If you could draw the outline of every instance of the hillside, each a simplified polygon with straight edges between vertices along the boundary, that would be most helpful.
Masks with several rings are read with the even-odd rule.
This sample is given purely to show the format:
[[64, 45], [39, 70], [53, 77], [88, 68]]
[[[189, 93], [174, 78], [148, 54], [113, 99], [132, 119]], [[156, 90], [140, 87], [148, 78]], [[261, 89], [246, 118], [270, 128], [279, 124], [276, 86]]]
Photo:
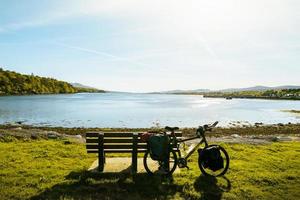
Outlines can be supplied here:
[[80, 83], [70, 83], [73, 87], [78, 88], [84, 88], [93, 89], [97, 89], [86, 85], [84, 85]]
[[78, 83], [69, 83], [79, 91], [77, 92], [81, 92], [96, 93], [101, 93], [105, 92], [104, 90], [100, 90], [96, 88], [88, 86]]
[[0, 67], [0, 95], [14, 95], [37, 94], [61, 94], [66, 93], [89, 92], [100, 92], [100, 90], [93, 89], [87, 88], [77, 88], [66, 82], [57, 80], [56, 79], [43, 77], [32, 75], [26, 75], [11, 71], [4, 70]]
[[283, 90], [296, 89], [300, 89], [300, 86], [287, 85], [283, 85], [283, 86], [270, 87], [266, 86], [257, 86], [245, 88], [230, 88], [217, 91], [218, 92], [235, 92], [252, 91], [265, 91], [270, 90], [268, 91], [273, 90]]
[[229, 88], [217, 90], [203, 89], [185, 90], [174, 90], [158, 92], [157, 93], [177, 94], [187, 94], [202, 93], [200, 94], [209, 93], [230, 93], [234, 92], [255, 91], [261, 91], [280, 90], [288, 90], [292, 89], [292, 90], [296, 89], [300, 89], [300, 86], [290, 85], [284, 85], [282, 86], [271, 87], [265, 86], [256, 86], [244, 88]]

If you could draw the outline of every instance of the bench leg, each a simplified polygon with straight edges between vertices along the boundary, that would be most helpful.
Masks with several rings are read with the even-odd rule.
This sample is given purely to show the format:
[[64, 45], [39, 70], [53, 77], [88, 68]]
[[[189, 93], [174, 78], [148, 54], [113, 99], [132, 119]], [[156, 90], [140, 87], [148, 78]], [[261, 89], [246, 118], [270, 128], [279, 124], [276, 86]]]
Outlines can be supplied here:
[[131, 167], [132, 171], [133, 174], [137, 173], [137, 154], [138, 154], [137, 150], [138, 138], [138, 134], [134, 133], [133, 136], [133, 143], [132, 158], [132, 163]]
[[103, 172], [104, 168], [104, 163], [105, 157], [104, 159], [104, 155], [103, 151], [102, 154], [99, 150], [98, 159], [98, 170], [99, 172]]
[[99, 145], [98, 150], [98, 170], [99, 172], [103, 172], [104, 168], [105, 157], [104, 150], [104, 137], [103, 133], [100, 133], [98, 137], [98, 147]]
[[134, 174], [137, 173], [137, 153], [132, 153], [132, 167], [131, 165], [132, 169], [132, 173]]

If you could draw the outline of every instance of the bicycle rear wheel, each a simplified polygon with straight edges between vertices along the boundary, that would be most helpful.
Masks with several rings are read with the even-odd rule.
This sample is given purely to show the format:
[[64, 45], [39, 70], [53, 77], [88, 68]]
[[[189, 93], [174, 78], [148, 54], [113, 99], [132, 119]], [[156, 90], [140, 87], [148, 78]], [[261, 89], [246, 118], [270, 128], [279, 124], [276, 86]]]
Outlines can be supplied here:
[[203, 150], [209, 147], [213, 147], [214, 146], [219, 148], [221, 155], [223, 159], [223, 163], [224, 167], [222, 169], [215, 171], [214, 171], [210, 169], [206, 166], [205, 165], [204, 161], [200, 155], [199, 154], [198, 161], [198, 165], [202, 173], [205, 175], [215, 176], [215, 177], [224, 175], [227, 171], [229, 167], [229, 156], [225, 149], [222, 147], [218, 145], [210, 145], [206, 147]]
[[[152, 160], [151, 156], [150, 158], [150, 153], [148, 149], [145, 153], [143, 160], [144, 167], [148, 174], [152, 175], [154, 174], [167, 175], [171, 175], [175, 170], [177, 166], [177, 157], [176, 153], [172, 150], [170, 151], [169, 158], [169, 162], [167, 163], [163, 162], [165, 161], [160, 161]], [[168, 169], [166, 169], [165, 165], [169, 165]]]

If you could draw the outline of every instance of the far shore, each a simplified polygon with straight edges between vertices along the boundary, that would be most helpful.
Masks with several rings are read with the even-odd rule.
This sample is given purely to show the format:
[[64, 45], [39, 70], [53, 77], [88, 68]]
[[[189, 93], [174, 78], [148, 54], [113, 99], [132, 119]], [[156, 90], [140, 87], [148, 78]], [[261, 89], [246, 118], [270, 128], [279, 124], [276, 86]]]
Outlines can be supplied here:
[[[214, 96], [216, 95], [210, 95], [203, 93], [131, 93], [134, 94], [142, 94], [149, 95], [153, 94], [170, 95], [198, 95], [203, 97], [204, 98], [218, 98], [231, 100], [232, 99], [254, 99], [273, 100], [289, 100], [296, 101], [300, 100], [300, 97], [274, 97], [260, 96], [262, 97], [256, 96], [234, 96], [220, 95]], [[16, 96], [14, 97], [25, 96], [32, 96], [51, 95], [63, 95], [82, 94], [93, 94], [97, 93], [101, 94], [106, 93], [125, 93], [123, 92], [116, 92], [104, 91], [98, 90], [100, 91], [90, 92], [85, 92], [65, 93], [34, 93], [14, 94], [8, 94], [0, 93], [0, 97], [9, 97]]]
[[[241, 96], [231, 96], [228, 98], [235, 99], [257, 99], [272, 100], [291, 100], [295, 101], [300, 100], [300, 96], [299, 98], [281, 97], [263, 97]], [[225, 99], [229, 97], [226, 96], [215, 96], [207, 95], [203, 95], [204, 98], [225, 98]]]
[[203, 96], [203, 98], [214, 98], [229, 99], [256, 99], [273, 100], [297, 100], [295, 101], [300, 100], [300, 96], [299, 98], [291, 97], [274, 97], [260, 96], [262, 97], [254, 96], [235, 96], [217, 95], [218, 96], [213, 95], [209, 95], [201, 93], [161, 93], [159, 94], [164, 94], [181, 95], [196, 95]]
[[83, 92], [67, 93], [32, 93], [16, 94], [8, 94], [0, 93], [0, 97], [10, 97], [17, 96], [15, 97], [24, 96], [35, 96], [50, 95], [65, 95], [80, 94], [88, 94], [103, 93], [109, 93], [105, 91], [96, 91], [98, 92], [94, 91], [96, 92]]

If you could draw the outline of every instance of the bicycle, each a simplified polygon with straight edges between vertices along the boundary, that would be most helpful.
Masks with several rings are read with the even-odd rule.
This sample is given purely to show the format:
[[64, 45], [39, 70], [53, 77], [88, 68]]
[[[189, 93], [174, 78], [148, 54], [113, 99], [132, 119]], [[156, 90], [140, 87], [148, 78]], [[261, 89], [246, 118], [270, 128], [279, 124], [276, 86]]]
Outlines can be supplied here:
[[[171, 175], [175, 171], [177, 166], [180, 168], [185, 168], [189, 169], [188, 164], [188, 159], [197, 149], [199, 154], [198, 161], [198, 165], [201, 172], [205, 175], [210, 175], [215, 177], [224, 175], [227, 171], [229, 167], [229, 156], [225, 149], [217, 144], [209, 145], [206, 139], [205, 134], [207, 131], [211, 131], [218, 124], [217, 120], [214, 124], [207, 124], [199, 127], [196, 131], [196, 136], [184, 139], [177, 139], [176, 134], [175, 136], [175, 131], [180, 129], [177, 127], [165, 127], [164, 135], [168, 135], [166, 131], [172, 132], [169, 136], [168, 152], [168, 156], [164, 160], [156, 161], [152, 160], [150, 154], [150, 149], [148, 148], [144, 156], [143, 163], [144, 161], [144, 166], [148, 174], [163, 173], [161, 174]], [[206, 150], [213, 147], [218, 149], [223, 159], [223, 165], [222, 169], [216, 170], [211, 170], [208, 166], [207, 159], [201, 154]], [[183, 157], [180, 149], [180, 145], [185, 142], [193, 140], [202, 138], [196, 145], [187, 152]], [[204, 142], [204, 148], [199, 148]]]

